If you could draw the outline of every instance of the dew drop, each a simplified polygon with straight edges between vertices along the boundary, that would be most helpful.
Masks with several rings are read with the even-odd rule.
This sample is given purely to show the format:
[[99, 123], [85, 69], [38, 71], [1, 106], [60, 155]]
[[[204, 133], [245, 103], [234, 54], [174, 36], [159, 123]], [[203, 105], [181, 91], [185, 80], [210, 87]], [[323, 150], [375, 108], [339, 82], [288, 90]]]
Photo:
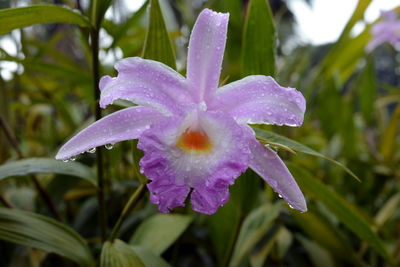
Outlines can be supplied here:
[[91, 148], [86, 152], [91, 153], [95, 153], [96, 152], [96, 148], [94, 147], [95, 148]]
[[65, 163], [69, 162], [69, 159], [64, 159], [63, 162], [65, 162]]
[[290, 204], [288, 204], [291, 209], [294, 209], [294, 207]]
[[113, 149], [114, 145], [114, 144], [109, 143], [111, 144], [106, 144], [105, 147], [108, 151], [109, 150]]
[[282, 198], [282, 195], [280, 194], [278, 194], [279, 198]]
[[71, 161], [75, 161], [76, 160], [76, 156], [75, 158], [74, 156], [69, 159]]

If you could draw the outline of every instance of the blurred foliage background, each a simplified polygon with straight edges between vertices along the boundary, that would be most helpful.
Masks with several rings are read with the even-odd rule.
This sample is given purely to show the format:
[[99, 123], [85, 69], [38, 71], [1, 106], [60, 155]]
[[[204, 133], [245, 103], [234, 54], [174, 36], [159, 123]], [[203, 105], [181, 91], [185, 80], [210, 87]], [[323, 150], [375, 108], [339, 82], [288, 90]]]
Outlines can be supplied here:
[[[297, 41], [294, 29], [296, 21], [286, 2], [281, 0], [239, 0], [190, 1], [186, 0], [160, 0], [161, 13], [154, 9], [159, 1], [146, 1], [136, 12], [128, 13], [123, 0], [101, 1], [93, 9], [93, 2], [78, 0], [33, 1], [4, 1], [0, 3], [2, 9], [39, 4], [65, 5], [83, 14], [80, 19], [68, 19], [72, 24], [44, 24], [8, 31], [3, 28], [0, 43], [17, 48], [14, 54], [0, 49], [0, 113], [2, 124], [0, 135], [0, 243], [0, 266], [67, 266], [100, 264], [106, 266], [279, 266], [400, 266], [400, 145], [399, 130], [400, 110], [399, 51], [388, 45], [382, 45], [369, 54], [363, 49], [370, 39], [369, 26], [355, 36], [351, 30], [361, 20], [371, 0], [360, 0], [338, 41], [321, 46], [313, 46]], [[165, 62], [184, 74], [188, 41], [191, 29], [200, 11], [206, 7], [222, 12], [230, 12], [228, 39], [221, 79], [228, 83], [250, 74], [273, 75], [282, 86], [295, 87], [303, 93], [307, 101], [307, 110], [303, 126], [299, 128], [267, 126], [256, 126], [259, 140], [277, 148], [307, 198], [309, 212], [301, 213], [291, 209], [265, 184], [250, 171], [241, 176], [231, 188], [230, 202], [212, 216], [194, 213], [189, 206], [176, 209], [169, 215], [160, 214], [150, 201], [147, 190], [123, 222], [115, 242], [102, 242], [99, 229], [95, 154], [84, 153], [74, 162], [64, 163], [53, 160], [58, 148], [75, 133], [95, 120], [93, 82], [93, 58], [89, 20], [99, 34], [99, 75], [116, 75], [113, 65], [120, 58], [142, 55]], [[107, 215], [107, 232], [111, 231], [128, 199], [140, 186], [137, 169], [137, 154], [133, 142], [121, 142], [110, 150], [104, 150], [104, 192]], [[145, 41], [148, 30], [150, 9], [153, 15], [151, 21], [165, 21], [176, 62], [163, 42]], [[122, 101], [102, 111], [103, 116], [129, 105]], [[0, 13], [0, 28], [8, 24], [6, 13]], [[52, 22], [66, 22], [61, 15]], [[46, 23], [46, 16], [36, 15]], [[362, 181], [353, 179], [352, 172]], [[10, 61], [14, 69], [8, 72]]]

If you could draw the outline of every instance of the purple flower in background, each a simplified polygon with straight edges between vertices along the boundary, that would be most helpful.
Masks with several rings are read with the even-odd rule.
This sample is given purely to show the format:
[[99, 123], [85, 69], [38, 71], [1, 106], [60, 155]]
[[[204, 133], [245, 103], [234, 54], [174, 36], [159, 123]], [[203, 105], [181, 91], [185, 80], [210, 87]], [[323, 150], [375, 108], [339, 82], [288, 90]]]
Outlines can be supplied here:
[[193, 210], [207, 214], [212, 214], [229, 200], [229, 187], [239, 175], [249, 167], [257, 173], [294, 208], [303, 211], [307, 210], [305, 199], [294, 179], [282, 161], [274, 151], [262, 145], [256, 140], [254, 132], [247, 124], [269, 124], [298, 126], [302, 124], [305, 108], [305, 99], [297, 89], [280, 87], [271, 77], [259, 75], [249, 76], [243, 79], [218, 88], [219, 79], [226, 40], [229, 14], [217, 13], [205, 8], [198, 17], [190, 37], [186, 78], [162, 63], [137, 57], [123, 59], [114, 65], [119, 75], [114, 78], [105, 75], [100, 82], [100, 106], [104, 108], [118, 99], [128, 100], [138, 105], [111, 114], [94, 123], [69, 140], [58, 152], [56, 159], [66, 159], [98, 146], [115, 143], [120, 141], [139, 138], [138, 148], [144, 151], [144, 157], [140, 160], [141, 171], [152, 181], [148, 185], [151, 201], [156, 204], [161, 212], [167, 213], [176, 206], [182, 206], [190, 191], [190, 196]]
[[390, 43], [394, 47], [400, 44], [400, 21], [397, 17], [397, 14], [395, 10], [391, 10], [387, 11], [381, 12], [382, 20], [374, 25], [371, 29], [372, 38], [370, 42], [367, 44], [366, 49], [369, 53], [370, 52], [380, 45], [386, 42]]

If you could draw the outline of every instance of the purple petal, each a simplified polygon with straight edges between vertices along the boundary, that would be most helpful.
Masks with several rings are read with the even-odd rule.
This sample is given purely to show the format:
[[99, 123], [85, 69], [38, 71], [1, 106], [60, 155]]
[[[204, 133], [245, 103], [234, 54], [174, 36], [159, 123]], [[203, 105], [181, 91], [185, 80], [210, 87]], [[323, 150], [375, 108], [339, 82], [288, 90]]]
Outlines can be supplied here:
[[147, 185], [150, 192], [150, 199], [152, 203], [156, 204], [161, 212], [167, 213], [175, 207], [180, 206], [184, 207], [185, 206], [184, 202], [190, 190], [189, 186], [183, 185], [179, 185], [167, 179], [157, 179]]
[[372, 26], [371, 31], [372, 37], [369, 43], [367, 44], [366, 49], [367, 52], [370, 52], [380, 45], [386, 42], [390, 43], [394, 47], [400, 44], [400, 21], [397, 17], [397, 13], [393, 10], [389, 10], [391, 11], [382, 12], [382, 20]]
[[[144, 151], [144, 157], [140, 160], [141, 171], [158, 186], [163, 180], [171, 181], [169, 183], [181, 186], [185, 185], [194, 188], [192, 197], [194, 210], [208, 214], [213, 213], [228, 200], [229, 193], [228, 188], [240, 174], [247, 169], [250, 156], [246, 134], [241, 127], [231, 118], [220, 112], [206, 112], [200, 111], [193, 115], [189, 115], [184, 119], [168, 118], [157, 124], [153, 124], [149, 130], [144, 132], [139, 139], [138, 148]], [[179, 139], [188, 127], [194, 124], [202, 128], [207, 135], [212, 145], [212, 149], [205, 152], [200, 152], [193, 150], [185, 150], [178, 145]], [[162, 207], [167, 199], [159, 199], [158, 205]]]
[[121, 99], [128, 100], [136, 104], [146, 106], [151, 106], [164, 113], [169, 114], [181, 114], [181, 109], [179, 103], [192, 102], [185, 78], [171, 68], [159, 62], [144, 59], [137, 57], [123, 59], [116, 63], [115, 67], [118, 72], [118, 76], [114, 78], [107, 76], [102, 77], [100, 84], [101, 95], [100, 100], [100, 105], [103, 109], [108, 105], [113, 103], [116, 99]]
[[195, 24], [190, 37], [188, 54], [187, 71], [187, 78], [190, 85], [190, 88], [193, 92], [193, 97], [197, 103], [207, 99], [208, 95], [214, 91], [218, 86], [227, 35], [227, 30], [229, 17], [229, 13], [218, 13], [208, 9], [204, 9], [200, 14]]
[[251, 144], [250, 146], [252, 157], [249, 167], [255, 171], [262, 178], [292, 207], [303, 212], [307, 211], [306, 203], [303, 195], [295, 180], [283, 162], [275, 152], [269, 148], [261, 145], [254, 137], [250, 139]]
[[208, 186], [204, 185], [195, 187], [195, 188], [191, 194], [191, 198], [192, 208], [194, 211], [210, 215], [216, 212], [220, 206], [223, 206], [229, 199], [229, 183], [223, 180], [216, 180], [213, 184]]
[[299, 126], [302, 124], [306, 106], [304, 97], [300, 92], [293, 88], [285, 88], [276, 83], [272, 77], [259, 75], [253, 75], [229, 84], [217, 89], [215, 93], [208, 104], [208, 110], [218, 110], [226, 112], [235, 118], [238, 123], [263, 124], [261, 123], [294, 126]]
[[56, 159], [63, 160], [68, 159], [76, 155], [96, 147], [108, 144], [113, 144], [120, 141], [138, 138], [142, 132], [149, 128], [149, 125], [166, 117], [151, 107], [130, 107], [111, 114], [92, 124], [74, 136], [65, 144], [61, 148], [56, 155]]

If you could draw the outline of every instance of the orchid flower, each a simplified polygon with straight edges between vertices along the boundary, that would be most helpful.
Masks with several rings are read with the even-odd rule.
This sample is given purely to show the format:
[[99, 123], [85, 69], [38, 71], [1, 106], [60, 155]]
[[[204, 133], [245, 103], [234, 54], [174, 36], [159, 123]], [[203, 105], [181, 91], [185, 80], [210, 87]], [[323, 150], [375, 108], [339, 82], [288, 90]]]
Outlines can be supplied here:
[[104, 76], [100, 82], [100, 106], [104, 108], [118, 99], [128, 100], [137, 105], [111, 114], [92, 124], [69, 140], [59, 151], [55, 158], [64, 160], [96, 147], [131, 139], [139, 139], [138, 148], [144, 151], [144, 156], [140, 161], [141, 172], [152, 181], [146, 185], [150, 192], [150, 201], [157, 205], [161, 212], [167, 213], [175, 207], [183, 205], [189, 193], [193, 210], [206, 214], [212, 214], [228, 201], [230, 185], [234, 184], [235, 179], [249, 167], [268, 183], [290, 206], [303, 212], [307, 210], [305, 199], [294, 179], [276, 152], [258, 142], [253, 131], [247, 124], [270, 124], [294, 126], [301, 126], [305, 110], [305, 99], [297, 89], [280, 87], [270, 76], [254, 75], [218, 88], [222, 62], [226, 42], [229, 14], [205, 9], [200, 14], [191, 33], [188, 51], [187, 72], [186, 78], [162, 63], [137, 57], [123, 59], [116, 63], [117, 77]]
[[380, 45], [386, 42], [390, 43], [394, 47], [400, 44], [400, 21], [397, 17], [397, 14], [395, 10], [385, 11], [381, 12], [382, 20], [374, 25], [371, 29], [372, 38], [366, 47], [366, 52], [370, 52]]

